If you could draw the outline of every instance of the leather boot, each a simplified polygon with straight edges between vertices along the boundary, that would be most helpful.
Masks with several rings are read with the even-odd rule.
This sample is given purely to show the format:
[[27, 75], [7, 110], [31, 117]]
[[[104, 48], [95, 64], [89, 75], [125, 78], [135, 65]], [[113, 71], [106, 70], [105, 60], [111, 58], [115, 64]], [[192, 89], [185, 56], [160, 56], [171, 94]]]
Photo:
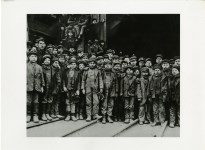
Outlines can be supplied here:
[[49, 114], [46, 114], [46, 117], [48, 120], [52, 120], [52, 116], [51, 118]]
[[53, 118], [53, 119], [58, 118], [53, 114], [52, 114], [49, 116]]
[[28, 124], [31, 120], [31, 116], [29, 114], [27, 117], [27, 122]]
[[77, 121], [77, 120], [74, 114], [73, 115], [72, 113], [71, 118], [73, 121]]
[[91, 116], [89, 114], [86, 119], [87, 122], [90, 122], [91, 120]]
[[65, 119], [65, 121], [70, 121], [71, 117], [70, 118], [70, 114], [68, 114]]
[[157, 126], [158, 123], [157, 122], [153, 122], [151, 125], [152, 126]]
[[97, 114], [95, 114], [93, 118], [94, 119], [99, 119], [103, 116], [100, 116]]
[[173, 122], [170, 122], [169, 126], [170, 128], [174, 128], [175, 126]]
[[141, 122], [140, 120], [139, 125], [143, 125], [144, 124], [142, 120]]
[[38, 115], [34, 115], [33, 118], [33, 122], [35, 123], [39, 123]]
[[45, 113], [43, 113], [42, 118], [43, 121], [47, 121], [47, 117], [46, 117]]
[[124, 123], [128, 123], [126, 124], [130, 123], [130, 122], [129, 118], [126, 118], [124, 122]]
[[106, 118], [107, 117], [103, 116], [102, 123], [105, 124], [106, 124]]
[[58, 114], [55, 116], [58, 118], [63, 118], [63, 116]]
[[84, 119], [82, 114], [80, 114], [79, 119], [82, 120]]
[[113, 121], [109, 115], [108, 118], [107, 118], [109, 123], [113, 123]]

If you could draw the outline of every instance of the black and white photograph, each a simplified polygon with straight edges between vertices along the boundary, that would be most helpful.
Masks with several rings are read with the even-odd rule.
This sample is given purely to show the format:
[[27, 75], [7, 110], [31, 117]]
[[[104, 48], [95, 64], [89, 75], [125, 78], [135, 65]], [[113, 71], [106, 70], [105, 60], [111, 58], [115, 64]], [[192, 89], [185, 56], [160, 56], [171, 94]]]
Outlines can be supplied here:
[[27, 92], [27, 103], [26, 107], [27, 121], [27, 137], [180, 137], [180, 14], [27, 14], [27, 48]]
[[205, 1], [201, 0], [145, 0], [51, 0], [5, 0], [1, 2], [0, 20], [1, 44], [0, 79], [1, 86], [0, 95], [0, 120], [1, 146], [2, 150], [114, 150], [198, 150], [204, 150], [205, 128], [205, 113], [204, 109], [205, 103], [204, 99], [205, 95], [205, 73], [204, 66], [205, 46], [204, 42], [205, 36]]

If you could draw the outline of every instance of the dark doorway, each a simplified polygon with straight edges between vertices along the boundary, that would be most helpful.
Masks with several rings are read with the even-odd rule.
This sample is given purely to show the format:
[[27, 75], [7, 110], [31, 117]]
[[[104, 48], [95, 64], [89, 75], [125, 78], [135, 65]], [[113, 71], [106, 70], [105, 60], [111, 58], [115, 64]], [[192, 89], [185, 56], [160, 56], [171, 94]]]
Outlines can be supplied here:
[[175, 56], [180, 54], [180, 14], [130, 14], [132, 15], [125, 14], [121, 15], [115, 14], [107, 14], [107, 40], [108, 48], [111, 48], [117, 51], [118, 54], [121, 50], [124, 56], [125, 53], [130, 55], [134, 54], [139, 57], [139, 56], [155, 58], [156, 53], [162, 53], [165, 58], [171, 58]]

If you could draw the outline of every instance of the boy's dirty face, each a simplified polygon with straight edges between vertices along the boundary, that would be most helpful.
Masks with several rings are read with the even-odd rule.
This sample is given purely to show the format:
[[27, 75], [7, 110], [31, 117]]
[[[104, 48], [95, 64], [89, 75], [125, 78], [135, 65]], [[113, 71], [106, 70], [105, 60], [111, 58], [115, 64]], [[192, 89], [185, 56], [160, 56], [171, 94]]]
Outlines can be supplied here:
[[124, 61], [126, 61], [128, 64], [130, 62], [129, 58], [125, 58]]
[[123, 69], [127, 67], [127, 63], [122, 63], [122, 67]]
[[45, 66], [46, 65], [50, 65], [50, 59], [48, 58], [47, 57], [44, 61]]
[[48, 48], [47, 50], [49, 53], [50, 54], [54, 53], [53, 52], [53, 48]]
[[144, 66], [144, 61], [140, 61], [139, 64], [140, 67]]
[[175, 75], [179, 74], [179, 71], [175, 68], [172, 69], [172, 74]]
[[43, 50], [44, 49], [46, 45], [44, 41], [39, 41], [38, 46], [39, 49]]
[[83, 57], [82, 61], [83, 60], [84, 61], [88, 61], [88, 57]]
[[84, 53], [83, 52], [79, 52], [78, 55], [79, 57], [83, 56]]
[[54, 61], [53, 64], [53, 65], [55, 68], [59, 67], [59, 62], [58, 61]]
[[76, 63], [71, 63], [70, 66], [71, 69], [75, 69], [77, 65]]
[[119, 71], [121, 69], [120, 64], [116, 64], [114, 67], [114, 70]]
[[162, 64], [162, 68], [164, 69], [168, 69], [170, 65], [168, 65], [170, 64], [166, 62]]
[[29, 60], [32, 64], [33, 63], [37, 62], [37, 56], [32, 54], [32, 55], [29, 56]]
[[57, 53], [57, 49], [54, 49], [53, 52], [54, 55], [58, 54]]
[[159, 64], [162, 62], [162, 58], [161, 57], [157, 57], [156, 59], [156, 63]]
[[94, 68], [96, 64], [94, 62], [90, 62], [89, 64], [89, 68], [93, 69]]
[[70, 52], [72, 53], [76, 51], [75, 50], [74, 48], [70, 48], [69, 51]]
[[112, 59], [113, 55], [112, 53], [108, 53], [107, 56], [108, 54], [109, 59]]
[[59, 53], [63, 53], [63, 48], [59, 48], [58, 51]]
[[132, 61], [129, 63], [134, 66], [136, 66], [137, 62], [136, 60]]
[[79, 63], [79, 69], [82, 70], [83, 70], [85, 66], [82, 62], [80, 65]]
[[130, 75], [133, 73], [133, 70], [129, 68], [126, 70], [126, 72], [129, 76]]
[[142, 72], [142, 76], [144, 77], [148, 76], [148, 72]]
[[112, 65], [108, 63], [109, 64], [105, 64], [105, 68], [107, 69], [111, 69], [112, 67]]
[[157, 69], [154, 70], [154, 74], [156, 75], [160, 75], [161, 74], [161, 70], [157, 68]]
[[104, 62], [108, 61], [109, 59], [108, 58], [104, 58]]
[[59, 59], [60, 64], [61, 63], [65, 63], [65, 58], [61, 57]]
[[152, 62], [151, 61], [147, 61], [145, 64], [146, 67], [151, 67], [152, 66]]
[[135, 76], [138, 76], [140, 73], [138, 69], [136, 69], [134, 73]]
[[103, 42], [100, 43], [102, 47], [103, 46], [106, 44]]
[[113, 63], [115, 63], [119, 61], [119, 59], [113, 59]]
[[176, 59], [175, 61], [175, 65], [180, 66], [180, 59]]

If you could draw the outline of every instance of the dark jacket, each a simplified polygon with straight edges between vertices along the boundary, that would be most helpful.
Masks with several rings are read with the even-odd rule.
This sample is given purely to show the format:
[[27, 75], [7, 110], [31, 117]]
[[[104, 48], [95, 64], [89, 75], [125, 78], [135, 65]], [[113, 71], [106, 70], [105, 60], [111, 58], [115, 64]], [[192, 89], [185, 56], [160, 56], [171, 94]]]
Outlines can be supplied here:
[[176, 77], [175, 75], [172, 79], [171, 84], [171, 91], [172, 101], [178, 102], [177, 103], [179, 106], [180, 104], [180, 77], [178, 74]]
[[36, 63], [35, 64], [31, 64], [29, 61], [27, 64], [27, 90], [28, 92], [36, 90], [36, 91], [41, 92], [41, 88], [45, 85], [44, 80], [43, 74], [42, 67]]
[[55, 68], [50, 66], [48, 67], [44, 65], [42, 68], [43, 68], [43, 73], [45, 82], [44, 93], [47, 94], [56, 94], [60, 92], [61, 79], [60, 72], [59, 68]]
[[78, 84], [79, 80], [79, 73], [78, 71], [74, 69], [73, 72], [74, 72], [73, 77], [70, 76], [70, 72], [72, 71], [71, 69], [67, 69], [65, 72], [65, 75], [63, 81], [63, 86], [67, 88], [67, 90], [71, 91], [75, 91], [79, 90]]
[[134, 87], [136, 86], [134, 86], [136, 78], [135, 76], [131, 76], [129, 77], [126, 75], [123, 79], [122, 77], [121, 84], [121, 92], [120, 92], [123, 97], [128, 97], [135, 96], [135, 92]]

